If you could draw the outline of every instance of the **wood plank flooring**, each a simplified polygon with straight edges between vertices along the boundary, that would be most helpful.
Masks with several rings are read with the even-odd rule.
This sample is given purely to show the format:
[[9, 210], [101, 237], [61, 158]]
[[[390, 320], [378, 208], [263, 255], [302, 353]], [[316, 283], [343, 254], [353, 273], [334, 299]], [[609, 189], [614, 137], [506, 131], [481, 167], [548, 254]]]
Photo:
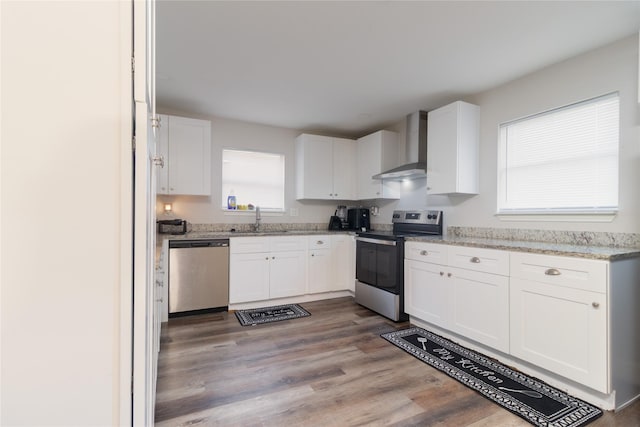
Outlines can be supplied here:
[[[526, 422], [452, 379], [423, 363], [379, 337], [381, 333], [406, 328], [409, 323], [394, 323], [354, 303], [351, 297], [300, 304], [313, 315], [307, 317], [257, 326], [241, 327], [233, 313], [217, 313], [171, 319], [163, 330], [159, 363], [156, 412], [156, 426], [193, 426], [197, 425], [226, 426], [355, 426], [359, 425], [390, 426], [529, 426]], [[588, 426], [599, 427], [622, 426], [640, 426], [640, 401], [616, 414], [609, 412]]]

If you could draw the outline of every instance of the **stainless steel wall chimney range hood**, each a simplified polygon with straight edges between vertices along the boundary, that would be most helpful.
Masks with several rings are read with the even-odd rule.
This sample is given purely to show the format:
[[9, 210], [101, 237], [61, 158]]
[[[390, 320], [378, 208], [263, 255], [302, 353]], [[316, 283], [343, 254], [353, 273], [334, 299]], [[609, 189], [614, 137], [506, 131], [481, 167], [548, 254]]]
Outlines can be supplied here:
[[406, 158], [407, 164], [397, 167], [373, 176], [372, 179], [391, 180], [400, 180], [422, 178], [426, 177], [427, 143], [427, 111], [419, 111], [407, 116], [406, 133]]

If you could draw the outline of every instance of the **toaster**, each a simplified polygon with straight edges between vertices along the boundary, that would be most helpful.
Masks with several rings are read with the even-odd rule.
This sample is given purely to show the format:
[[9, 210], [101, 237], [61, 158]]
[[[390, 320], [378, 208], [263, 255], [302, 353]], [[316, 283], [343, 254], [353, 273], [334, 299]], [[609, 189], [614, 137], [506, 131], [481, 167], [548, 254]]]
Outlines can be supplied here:
[[187, 230], [187, 221], [180, 219], [175, 219], [171, 220], [157, 220], [159, 234], [164, 234], [181, 235], [186, 234]]

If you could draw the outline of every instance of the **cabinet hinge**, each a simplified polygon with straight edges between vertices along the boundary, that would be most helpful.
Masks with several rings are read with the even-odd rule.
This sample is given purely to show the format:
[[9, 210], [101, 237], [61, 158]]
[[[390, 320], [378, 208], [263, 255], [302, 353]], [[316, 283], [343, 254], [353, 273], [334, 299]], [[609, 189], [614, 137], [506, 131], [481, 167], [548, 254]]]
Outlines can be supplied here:
[[131, 72], [134, 73], [135, 73], [135, 58], [133, 55], [131, 58]]
[[135, 151], [136, 149], [136, 137], [134, 136], [132, 136], [132, 151]]
[[161, 126], [161, 117], [157, 115], [156, 116], [152, 116], [151, 120], [151, 124], [153, 128], [160, 128]]

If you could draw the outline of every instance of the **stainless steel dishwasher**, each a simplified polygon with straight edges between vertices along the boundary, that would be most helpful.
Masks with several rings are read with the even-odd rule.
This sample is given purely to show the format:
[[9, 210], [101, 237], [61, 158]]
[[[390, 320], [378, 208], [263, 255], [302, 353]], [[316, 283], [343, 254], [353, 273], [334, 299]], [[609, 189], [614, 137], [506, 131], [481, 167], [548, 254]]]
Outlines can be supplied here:
[[229, 301], [229, 239], [214, 239], [212, 240], [170, 240], [169, 245], [169, 315], [185, 314], [205, 310], [227, 310]]

